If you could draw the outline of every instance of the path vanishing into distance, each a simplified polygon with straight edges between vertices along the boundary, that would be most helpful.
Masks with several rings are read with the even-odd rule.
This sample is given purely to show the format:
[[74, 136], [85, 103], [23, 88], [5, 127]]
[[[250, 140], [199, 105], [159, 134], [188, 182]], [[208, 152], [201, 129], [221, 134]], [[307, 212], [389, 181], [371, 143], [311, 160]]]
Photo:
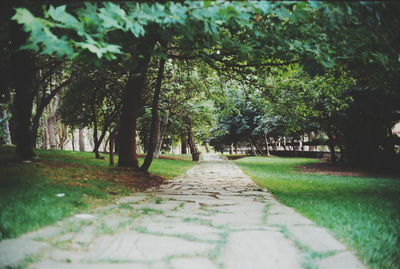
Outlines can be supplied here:
[[0, 242], [0, 268], [7, 268], [17, 264], [25, 264], [27, 268], [44, 269], [59, 269], [148, 268], [206, 269], [219, 268], [252, 268], [286, 268], [290, 269], [305, 268], [366, 268], [355, 256], [325, 230], [299, 214], [292, 209], [281, 204], [266, 190], [261, 189], [233, 163], [208, 154], [204, 160], [183, 175], [168, 181], [159, 187], [135, 193], [128, 197], [124, 197], [114, 204], [72, 217], [18, 238]]

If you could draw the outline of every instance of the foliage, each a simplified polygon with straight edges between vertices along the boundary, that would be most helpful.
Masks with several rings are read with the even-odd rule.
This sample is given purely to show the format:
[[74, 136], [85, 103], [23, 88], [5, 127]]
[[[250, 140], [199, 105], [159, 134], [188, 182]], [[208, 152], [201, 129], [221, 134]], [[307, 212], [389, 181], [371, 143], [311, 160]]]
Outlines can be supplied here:
[[[247, 58], [254, 49], [261, 46], [269, 46], [270, 50], [257, 49], [256, 59], [265, 59], [267, 55], [293, 56], [293, 52], [306, 51], [310, 56], [314, 54], [319, 62], [325, 63], [329, 60], [324, 56], [329, 52], [326, 43], [318, 44], [318, 35], [312, 28], [303, 26], [300, 22], [305, 22], [313, 16], [313, 8], [320, 5], [315, 3], [302, 3], [242, 2], [187, 1], [182, 3], [168, 2], [163, 5], [159, 3], [113, 3], [109, 2], [99, 3], [85, 3], [85, 6], [69, 12], [66, 6], [52, 7], [45, 8], [44, 18], [35, 17], [26, 9], [18, 9], [13, 19], [24, 26], [24, 30], [31, 33], [27, 44], [24, 48], [36, 50], [44, 54], [54, 54], [71, 58], [89, 54], [95, 55], [99, 58], [115, 59], [118, 54], [129, 51], [129, 45], [120, 43], [121, 37], [120, 33], [135, 40], [149, 34], [150, 29], [162, 38], [182, 44], [188, 44], [186, 48], [195, 47], [201, 42], [200, 48], [214, 48], [217, 43], [224, 52], [237, 51], [242, 53], [234, 61], [239, 62]], [[313, 40], [303, 44], [297, 40], [311, 36]], [[242, 42], [236, 43], [238, 37]], [[270, 34], [271, 30], [277, 34]], [[63, 30], [58, 33], [57, 29]]]
[[250, 157], [237, 160], [236, 163], [260, 186], [268, 188], [282, 203], [294, 208], [302, 214], [314, 221], [319, 225], [330, 229], [338, 239], [354, 250], [365, 264], [372, 268], [396, 268], [399, 263], [400, 255], [398, 246], [400, 230], [400, 216], [398, 208], [400, 193], [400, 181], [396, 178], [368, 177], [357, 177], [299, 173], [298, 166], [303, 166], [316, 161], [311, 159], [291, 158], [274, 158]]
[[67, 88], [69, 89], [63, 96], [60, 108], [60, 114], [64, 123], [78, 128], [93, 127], [94, 122], [96, 121], [97, 126], [108, 126], [118, 121], [118, 111], [121, 105], [122, 91], [125, 87], [126, 83], [126, 78], [123, 73], [114, 66], [109, 66], [109, 70], [90, 69], [88, 66], [81, 64], [76, 72], [82, 74]]

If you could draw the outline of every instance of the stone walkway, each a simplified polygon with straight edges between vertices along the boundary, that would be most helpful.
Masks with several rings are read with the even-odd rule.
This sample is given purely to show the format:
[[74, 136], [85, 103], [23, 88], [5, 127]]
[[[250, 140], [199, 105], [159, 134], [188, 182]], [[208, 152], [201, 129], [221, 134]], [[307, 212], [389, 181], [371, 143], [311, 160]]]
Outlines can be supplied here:
[[168, 182], [160, 187], [142, 192], [120, 199], [118, 203], [90, 212], [90, 215], [79, 215], [13, 240], [6, 240], [0, 243], [0, 268], [21, 264], [33, 269], [81, 269], [126, 268], [182, 268], [186, 269], [237, 268], [277, 268], [365, 268], [352, 253], [326, 231], [293, 210], [277, 202], [266, 190], [262, 190], [233, 163], [209, 155], [207, 160], [197, 165], [185, 174]]

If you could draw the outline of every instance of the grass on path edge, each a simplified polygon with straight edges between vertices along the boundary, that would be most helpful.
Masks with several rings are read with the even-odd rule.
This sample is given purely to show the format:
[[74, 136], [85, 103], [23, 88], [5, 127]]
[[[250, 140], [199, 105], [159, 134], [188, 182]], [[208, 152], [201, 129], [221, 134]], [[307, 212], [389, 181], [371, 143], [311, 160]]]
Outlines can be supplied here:
[[[107, 160], [98, 160], [94, 158], [94, 154], [89, 152], [80, 152], [53, 150], [35, 150], [39, 158], [32, 163], [26, 164], [15, 161], [14, 147], [0, 147], [0, 240], [16, 237], [22, 234], [53, 223], [61, 219], [89, 209], [107, 204], [122, 196], [131, 194], [134, 189], [139, 189], [152, 184], [159, 184], [160, 178], [145, 177], [130, 169], [114, 167], [110, 167]], [[194, 166], [194, 162], [183, 160], [171, 160], [155, 159], [150, 169], [150, 173], [166, 178], [172, 178], [184, 172]]]
[[400, 264], [400, 178], [361, 177], [339, 176], [301, 173], [296, 167], [317, 161], [316, 160], [303, 158], [255, 157], [249, 157], [235, 161], [257, 184], [268, 189], [279, 200], [284, 204], [295, 209], [302, 214], [314, 221], [317, 225], [328, 228], [339, 240], [343, 242], [359, 256], [361, 260], [371, 268], [397, 268]]

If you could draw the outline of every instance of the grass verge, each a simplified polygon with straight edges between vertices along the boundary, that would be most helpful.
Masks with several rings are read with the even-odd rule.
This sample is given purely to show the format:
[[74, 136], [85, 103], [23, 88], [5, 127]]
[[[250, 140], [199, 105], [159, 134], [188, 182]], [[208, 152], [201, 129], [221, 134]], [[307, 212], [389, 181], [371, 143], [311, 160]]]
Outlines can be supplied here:
[[[15, 237], [23, 233], [37, 229], [78, 212], [110, 202], [117, 197], [129, 194], [134, 189], [141, 189], [161, 183], [160, 178], [146, 176], [133, 170], [109, 166], [107, 160], [95, 160], [93, 153], [52, 150], [37, 150], [38, 159], [32, 163], [24, 164], [17, 162], [13, 147], [0, 147], [0, 240]], [[194, 162], [179, 160], [170, 160], [156, 159], [152, 164], [150, 172], [159, 176], [170, 178], [177, 176], [193, 166]]]
[[297, 167], [301, 165], [305, 165], [317, 161], [312, 159], [300, 158], [254, 157], [249, 157], [235, 161], [256, 183], [272, 192], [276, 198], [286, 205], [295, 209], [318, 224], [331, 230], [336, 237], [357, 253], [361, 260], [371, 268], [398, 268], [400, 261], [400, 178], [360, 177], [309, 174], [301, 173]]

